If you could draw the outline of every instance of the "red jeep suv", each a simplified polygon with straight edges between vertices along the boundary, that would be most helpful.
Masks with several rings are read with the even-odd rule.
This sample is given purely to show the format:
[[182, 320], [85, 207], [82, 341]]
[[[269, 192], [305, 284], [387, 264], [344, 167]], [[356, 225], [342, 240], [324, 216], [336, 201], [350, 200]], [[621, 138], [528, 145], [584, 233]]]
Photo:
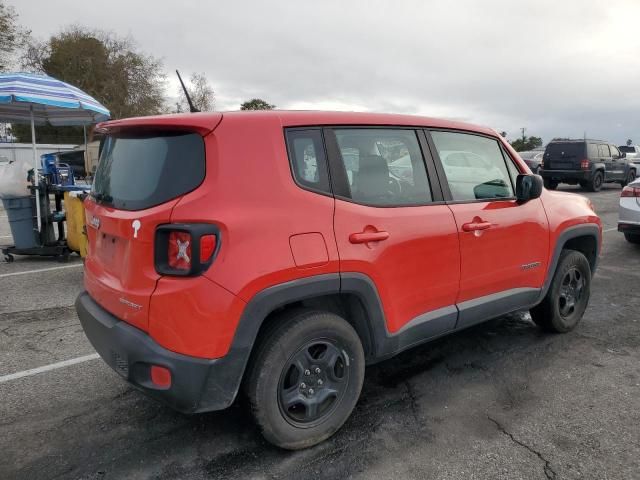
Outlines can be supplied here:
[[106, 135], [90, 198], [85, 201], [89, 254], [85, 261], [84, 291], [75, 304], [86, 335], [107, 364], [138, 389], [182, 412], [193, 413], [228, 408], [242, 388], [266, 439], [282, 448], [295, 449], [312, 446], [334, 434], [351, 414], [361, 391], [366, 366], [430, 340], [514, 311], [530, 309], [533, 320], [546, 331], [565, 332], [575, 327], [586, 309], [601, 242], [601, 223], [589, 200], [577, 195], [546, 191], [506, 141], [492, 130], [456, 122], [412, 116], [382, 114], [274, 111], [191, 114], [127, 119], [100, 124], [99, 130]]

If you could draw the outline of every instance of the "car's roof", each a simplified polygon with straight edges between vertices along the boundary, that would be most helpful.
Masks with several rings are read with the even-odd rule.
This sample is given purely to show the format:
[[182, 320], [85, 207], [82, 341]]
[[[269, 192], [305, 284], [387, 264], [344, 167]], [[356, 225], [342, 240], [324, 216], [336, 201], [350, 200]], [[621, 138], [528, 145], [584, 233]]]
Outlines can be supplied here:
[[405, 126], [439, 128], [465, 130], [495, 136], [499, 135], [492, 129], [463, 122], [420, 116], [399, 114], [359, 112], [309, 111], [263, 110], [259, 111], [242, 111], [178, 114], [144, 117], [139, 117], [105, 122], [98, 125], [98, 131], [113, 131], [128, 127], [141, 126], [164, 127], [179, 126], [192, 128], [202, 131], [206, 130], [211, 131], [225, 118], [261, 118], [270, 119], [277, 118], [283, 127], [307, 126], [316, 125], [348, 125]]
[[552, 140], [550, 143], [556, 144], [559, 143], [576, 143], [595, 142], [608, 144], [611, 143], [603, 140], [589, 139], [560, 139], [556, 140]]

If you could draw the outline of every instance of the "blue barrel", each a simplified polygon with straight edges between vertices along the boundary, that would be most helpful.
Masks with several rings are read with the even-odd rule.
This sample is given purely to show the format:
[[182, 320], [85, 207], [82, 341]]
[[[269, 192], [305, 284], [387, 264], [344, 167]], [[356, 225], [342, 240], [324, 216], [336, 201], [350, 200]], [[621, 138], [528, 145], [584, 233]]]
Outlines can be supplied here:
[[27, 197], [11, 198], [2, 198], [3, 206], [7, 214], [15, 247], [21, 249], [33, 248], [39, 246], [37, 231], [34, 230], [34, 220], [35, 212], [32, 211], [32, 199], [28, 195]]

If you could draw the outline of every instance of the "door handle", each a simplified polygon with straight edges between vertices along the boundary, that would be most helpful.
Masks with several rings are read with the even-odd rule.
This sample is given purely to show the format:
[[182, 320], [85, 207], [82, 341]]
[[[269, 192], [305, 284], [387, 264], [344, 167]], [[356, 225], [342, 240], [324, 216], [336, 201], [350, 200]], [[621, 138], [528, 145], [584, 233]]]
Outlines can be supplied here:
[[463, 224], [461, 229], [465, 232], [469, 232], [476, 231], [485, 230], [491, 227], [493, 225], [489, 222], [479, 221], [474, 221], [472, 222]]
[[389, 233], [385, 231], [372, 231], [374, 232], [364, 231], [366, 232], [354, 233], [350, 234], [349, 239], [350, 243], [355, 244], [384, 241], [389, 238]]

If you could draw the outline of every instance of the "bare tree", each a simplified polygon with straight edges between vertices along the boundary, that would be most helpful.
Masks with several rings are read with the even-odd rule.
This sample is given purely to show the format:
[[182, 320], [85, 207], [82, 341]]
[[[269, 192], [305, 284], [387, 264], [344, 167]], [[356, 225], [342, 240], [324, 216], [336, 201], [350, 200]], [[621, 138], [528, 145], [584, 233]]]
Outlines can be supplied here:
[[[209, 83], [204, 73], [193, 73], [190, 78], [189, 82], [190, 84], [187, 88], [192, 101], [195, 108], [202, 112], [210, 111], [214, 111], [215, 105], [215, 93], [212, 87]], [[175, 113], [188, 112], [189, 108], [182, 87], [179, 87], [179, 100], [176, 104]]]
[[18, 53], [22, 47], [27, 42], [29, 35], [29, 31], [21, 27], [18, 22], [18, 16], [13, 7], [7, 5], [1, 0], [0, 1], [0, 72], [5, 71], [12, 67], [15, 62]]

